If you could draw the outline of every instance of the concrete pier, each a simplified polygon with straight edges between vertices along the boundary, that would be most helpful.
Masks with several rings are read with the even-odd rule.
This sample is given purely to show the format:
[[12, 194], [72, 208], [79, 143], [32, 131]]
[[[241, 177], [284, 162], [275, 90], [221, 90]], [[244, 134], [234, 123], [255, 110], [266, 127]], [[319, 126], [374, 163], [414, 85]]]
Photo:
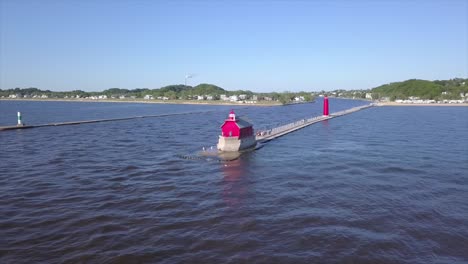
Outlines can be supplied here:
[[255, 136], [258, 143], [268, 142], [269, 141], [287, 134], [303, 128], [316, 123], [326, 120], [352, 113], [374, 106], [374, 104], [367, 105], [361, 106], [333, 113], [327, 116], [319, 116], [301, 120], [284, 125], [267, 130], [260, 133], [262, 134]]
[[59, 126], [74, 125], [105, 122], [120, 121], [143, 118], [153, 118], [171, 116], [183, 115], [196, 114], [214, 112], [214, 110], [210, 111], [203, 111], [191, 112], [173, 113], [154, 115], [148, 115], [138, 116], [119, 118], [106, 119], [86, 120], [82, 121], [62, 122], [53, 123], [34, 125], [0, 126], [0, 131], [12, 130], [25, 129], [45, 127]]

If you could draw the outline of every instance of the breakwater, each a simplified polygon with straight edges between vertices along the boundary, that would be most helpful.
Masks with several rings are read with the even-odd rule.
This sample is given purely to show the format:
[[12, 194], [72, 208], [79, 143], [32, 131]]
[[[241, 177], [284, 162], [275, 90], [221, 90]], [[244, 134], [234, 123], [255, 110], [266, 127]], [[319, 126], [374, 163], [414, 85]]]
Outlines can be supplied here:
[[284, 125], [263, 131], [258, 132], [256, 136], [256, 140], [261, 143], [269, 141], [295, 131], [316, 123], [326, 120], [352, 113], [374, 106], [374, 104], [365, 105], [356, 107], [333, 113], [329, 115], [318, 116], [300, 120]]
[[0, 126], [0, 131], [10, 130], [27, 129], [44, 127], [61, 126], [74, 125], [94, 123], [120, 121], [135, 119], [146, 118], [155, 118], [171, 116], [185, 115], [196, 114], [207, 113], [214, 112], [214, 109], [209, 111], [201, 111], [191, 112], [173, 113], [153, 115], [145, 115], [119, 118], [102, 119], [86, 120], [81, 121], [61, 122], [43, 124], [35, 125]]

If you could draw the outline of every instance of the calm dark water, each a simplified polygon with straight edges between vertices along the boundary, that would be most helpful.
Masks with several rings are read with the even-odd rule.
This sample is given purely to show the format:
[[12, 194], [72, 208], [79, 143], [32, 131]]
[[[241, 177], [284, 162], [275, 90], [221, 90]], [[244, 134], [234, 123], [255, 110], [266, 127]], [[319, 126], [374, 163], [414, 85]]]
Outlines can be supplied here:
[[[100, 103], [18, 102], [0, 101], [0, 125], [9, 125], [16, 122], [16, 111], [23, 111], [26, 122], [35, 123], [120, 117], [148, 114], [211, 110], [216, 110], [210, 113], [25, 130], [0, 132], [0, 263], [468, 263], [468, 107], [376, 107], [313, 125], [270, 142], [260, 149], [231, 162], [220, 162], [213, 160], [186, 160], [178, 158], [178, 154], [193, 154], [204, 146], [215, 145], [220, 125], [232, 107], [224, 106], [153, 105]], [[258, 129], [320, 114], [321, 104], [319, 99], [317, 103], [282, 107], [251, 107], [236, 109], [237, 114], [249, 118]], [[358, 101], [330, 100], [331, 112], [362, 104]]]

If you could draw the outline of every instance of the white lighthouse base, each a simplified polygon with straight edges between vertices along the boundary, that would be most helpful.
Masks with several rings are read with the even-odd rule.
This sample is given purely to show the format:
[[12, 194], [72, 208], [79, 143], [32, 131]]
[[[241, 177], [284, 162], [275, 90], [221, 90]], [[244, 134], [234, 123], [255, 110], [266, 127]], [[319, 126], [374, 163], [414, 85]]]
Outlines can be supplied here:
[[254, 147], [256, 145], [256, 141], [254, 136], [251, 136], [240, 139], [237, 137], [227, 137], [219, 136], [219, 140], [217, 146], [218, 150], [222, 151], [231, 152], [238, 151]]

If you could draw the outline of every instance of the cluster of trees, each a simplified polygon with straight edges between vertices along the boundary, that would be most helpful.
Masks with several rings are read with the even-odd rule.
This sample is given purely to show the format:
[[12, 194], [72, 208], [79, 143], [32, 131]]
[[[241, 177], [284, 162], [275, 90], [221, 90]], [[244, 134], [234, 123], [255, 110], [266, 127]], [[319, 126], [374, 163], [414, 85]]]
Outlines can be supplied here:
[[281, 102], [282, 104], [286, 104], [290, 103], [296, 99], [294, 98], [304, 98], [304, 101], [307, 102], [313, 101], [314, 97], [311, 92], [302, 92], [304, 91], [298, 92], [294, 92], [284, 91], [286, 92], [278, 93], [274, 92], [270, 93], [261, 93], [257, 95], [261, 98], [271, 98], [272, 100]]
[[96, 93], [99, 94], [103, 94], [109, 96], [134, 96], [137, 98], [142, 98], [147, 95], [150, 95], [154, 97], [166, 97], [172, 100], [178, 99], [182, 99], [186, 100], [190, 99], [195, 96], [200, 95], [207, 95], [218, 96], [224, 94], [234, 93], [240, 91], [229, 92], [218, 86], [210, 84], [201, 84], [194, 87], [185, 85], [171, 85], [162, 87], [157, 89], [139, 88], [131, 90], [126, 89], [114, 88], [108, 89], [101, 92]]
[[109, 96], [114, 95], [133, 95], [138, 98], [142, 98], [146, 95], [151, 95], [156, 98], [159, 97], [166, 97], [172, 100], [178, 99], [187, 100], [194, 99], [195, 96], [203, 96], [208, 95], [213, 96], [213, 100], [219, 100], [222, 95], [230, 96], [235, 95], [246, 95], [250, 100], [255, 94], [259, 100], [267, 98], [273, 101], [279, 101], [283, 103], [287, 103], [291, 101], [296, 97], [302, 96], [306, 101], [311, 101], [313, 98], [310, 93], [304, 92], [285, 92], [279, 93], [275, 92], [267, 93], [257, 93], [247, 90], [241, 90], [229, 91], [212, 84], [200, 84], [195, 87], [183, 85], [171, 85], [162, 87], [158, 89], [142, 89], [130, 90], [114, 88], [103, 91], [101, 94], [105, 94]]
[[411, 96], [418, 97], [422, 99], [439, 100], [454, 100], [461, 99], [460, 93], [464, 94], [468, 93], [468, 79], [457, 78], [449, 80], [440, 80], [432, 81], [413, 79], [401, 82], [398, 82], [382, 85], [371, 90], [373, 99], [377, 99], [387, 97], [392, 101], [396, 99], [406, 99]]
[[[5, 90], [0, 89], [0, 97], [8, 97], [13, 94], [22, 97], [46, 96], [49, 98], [85, 98], [94, 96], [105, 95], [109, 98], [118, 98], [122, 96], [136, 98], [143, 98], [147, 95], [151, 95], [154, 98], [163, 97], [173, 100], [179, 99], [186, 100], [198, 99], [195, 96], [212, 96], [212, 100], [220, 100], [222, 95], [230, 96], [235, 95], [246, 95], [246, 99], [251, 100], [255, 95], [258, 100], [267, 100], [276, 101], [287, 104], [295, 101], [295, 98], [303, 98], [305, 102], [314, 100], [314, 93], [307, 92], [257, 93], [247, 90], [228, 91], [218, 86], [211, 84], [200, 84], [194, 87], [185, 85], [170, 85], [155, 89], [142, 88], [132, 89], [111, 88], [100, 92], [87, 92], [79, 90], [60, 92], [56, 92], [48, 90], [42, 90], [35, 88], [28, 88], [22, 89], [18, 88]], [[371, 93], [373, 99], [380, 99], [386, 97], [393, 101], [397, 99], [406, 99], [412, 96], [422, 99], [439, 100], [456, 100], [461, 99], [460, 94], [468, 94], [468, 79], [456, 78], [455, 79], [430, 81], [414, 79], [382, 85], [370, 90], [337, 90], [333, 92], [322, 92], [317, 94], [329, 94], [339, 97], [365, 98], [367, 93]]]
[[230, 96], [235, 95], [246, 95], [246, 99], [252, 99], [255, 94], [258, 100], [265, 100], [278, 101], [284, 104], [290, 103], [294, 98], [303, 96], [305, 102], [313, 100], [311, 93], [305, 92], [287, 92], [279, 93], [275, 92], [269, 93], [257, 93], [247, 90], [228, 91], [218, 86], [211, 84], [200, 84], [194, 87], [185, 85], [172, 85], [166, 86], [156, 89], [140, 88], [129, 90], [130, 89], [113, 88], [107, 89], [101, 92], [88, 92], [77, 90], [62, 92], [58, 92], [47, 90], [42, 90], [35, 88], [28, 88], [22, 89], [18, 88], [5, 90], [0, 90], [0, 97], [7, 97], [13, 94], [22, 97], [30, 97], [46, 95], [49, 98], [85, 98], [94, 96], [105, 95], [109, 98], [113, 97], [118, 98], [121, 96], [137, 98], [143, 98], [147, 95], [151, 95], [155, 98], [161, 97], [165, 97], [171, 100], [181, 99], [186, 100], [197, 99], [196, 96], [212, 96], [214, 100], [219, 100], [222, 95]]
[[99, 94], [103, 94], [102, 93], [92, 92], [85, 92], [80, 90], [76, 90], [63, 92], [56, 92], [48, 90], [41, 90], [37, 88], [16, 88], [12, 89], [8, 89], [4, 90], [0, 89], [0, 97], [7, 97], [11, 95], [16, 95], [22, 97], [27, 97], [40, 96], [45, 95], [51, 98], [55, 98], [76, 97], [77, 95], [81, 97], [87, 97]]
[[365, 99], [366, 97], [366, 93], [369, 93], [369, 90], [349, 90], [339, 89], [337, 90], [336, 90], [329, 92], [322, 91], [320, 94], [326, 94], [332, 96], [344, 98], [361, 99]]

